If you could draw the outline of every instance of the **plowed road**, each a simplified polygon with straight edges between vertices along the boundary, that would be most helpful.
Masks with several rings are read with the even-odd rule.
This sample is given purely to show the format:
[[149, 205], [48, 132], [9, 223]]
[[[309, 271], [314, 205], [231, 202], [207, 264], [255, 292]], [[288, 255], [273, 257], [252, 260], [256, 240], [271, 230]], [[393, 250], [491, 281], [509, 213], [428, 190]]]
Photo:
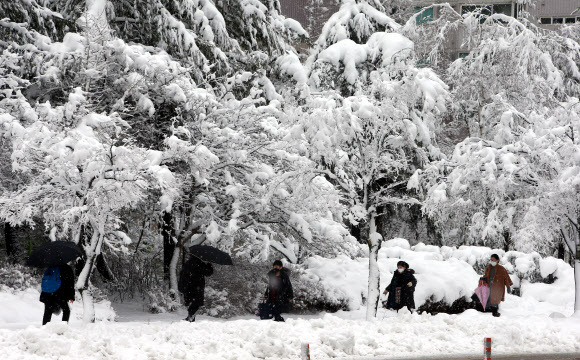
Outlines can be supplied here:
[[[580, 360], [580, 353], [575, 354], [551, 354], [529, 355], [516, 355], [492, 356], [492, 360]], [[351, 360], [482, 360], [484, 355], [475, 356], [458, 356], [436, 357], [429, 357], [411, 358], [409, 357], [403, 358], [354, 358]]]

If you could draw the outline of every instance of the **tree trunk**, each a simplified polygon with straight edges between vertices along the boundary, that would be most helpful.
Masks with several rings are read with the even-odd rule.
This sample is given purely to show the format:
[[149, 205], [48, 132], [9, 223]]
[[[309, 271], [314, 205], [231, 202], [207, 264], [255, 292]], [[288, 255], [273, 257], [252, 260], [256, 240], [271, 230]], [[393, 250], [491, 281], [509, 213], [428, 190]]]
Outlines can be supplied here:
[[20, 248], [16, 236], [16, 230], [13, 226], [6, 222], [4, 224], [4, 234], [6, 249], [7, 257], [10, 262], [13, 263], [19, 262], [18, 261], [20, 253]]
[[559, 246], [558, 247], [558, 253], [557, 258], [560, 259], [565, 260], [565, 247], [563, 243], [564, 242], [560, 242]]
[[376, 215], [371, 215], [368, 225], [369, 266], [368, 292], [367, 301], [366, 319], [370, 320], [376, 317], [380, 295], [380, 273], [378, 265], [378, 254], [381, 246], [382, 236], [377, 232], [376, 221]]
[[172, 212], [164, 212], [162, 219], [163, 223], [162, 226], [163, 248], [163, 258], [164, 280], [169, 282], [170, 278], [170, 274], [171, 264], [175, 249], [175, 243], [173, 240], [173, 229]]
[[575, 278], [575, 297], [574, 316], [579, 317], [580, 317], [580, 260], [579, 255], [580, 249], [579, 251], [579, 247], [577, 244], [577, 252], [574, 264]]
[[574, 257], [574, 264], [575, 286], [575, 299], [574, 312], [574, 316], [580, 317], [580, 231], [576, 228], [575, 235], [575, 243], [574, 254], [570, 254]]
[[178, 246], [174, 246], [174, 250], [172, 259], [170, 263], [170, 296], [174, 299], [178, 298], [178, 280], [177, 269], [181, 253], [181, 246], [177, 245]]
[[83, 321], [87, 323], [90, 322], [95, 322], [95, 316], [94, 303], [90, 287], [90, 277], [98, 255], [100, 254], [103, 240], [103, 236], [97, 228], [93, 228], [93, 233], [89, 243], [83, 246], [85, 252], [86, 260], [82, 270], [78, 277], [76, 287], [79, 291], [81, 295], [83, 304]]

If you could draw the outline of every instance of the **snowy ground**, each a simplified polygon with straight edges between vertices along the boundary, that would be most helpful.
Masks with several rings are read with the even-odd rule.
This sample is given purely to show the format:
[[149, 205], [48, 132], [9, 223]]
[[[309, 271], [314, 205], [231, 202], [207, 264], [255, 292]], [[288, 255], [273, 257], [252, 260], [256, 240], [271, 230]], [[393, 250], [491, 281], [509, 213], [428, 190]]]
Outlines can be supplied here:
[[[139, 304], [116, 304], [117, 322], [100, 321], [94, 324], [82, 324], [74, 314], [70, 326], [56, 321], [43, 328], [39, 325], [43, 308], [31, 291], [15, 294], [1, 293], [0, 328], [0, 350], [5, 359], [195, 359], [244, 359], [299, 359], [301, 342], [310, 343], [312, 359], [337, 358], [398, 358], [412, 356], [452, 354], [480, 355], [483, 337], [492, 336], [495, 354], [580, 352], [580, 323], [579, 319], [550, 317], [555, 311], [569, 317], [572, 309], [528, 298], [509, 297], [502, 307], [502, 318], [496, 318], [470, 310], [460, 315], [420, 315], [405, 313], [380, 312], [377, 320], [369, 322], [363, 321], [363, 310], [311, 316], [289, 315], [285, 324], [259, 320], [251, 316], [226, 320], [202, 317], [192, 324], [180, 321], [185, 315], [184, 310], [171, 314], [147, 314]], [[110, 311], [102, 304], [97, 310], [97, 317], [106, 318]], [[79, 316], [80, 306], [75, 306], [72, 311]]]
[[[473, 359], [481, 357], [483, 337], [492, 337], [495, 354], [555, 353], [580, 353], [580, 318], [571, 318], [574, 299], [573, 268], [556, 259], [540, 259], [538, 265], [543, 277], [553, 273], [558, 278], [554, 284], [521, 282], [522, 297], [508, 295], [501, 307], [502, 317], [497, 318], [471, 310], [459, 315], [421, 315], [380, 311], [375, 321], [365, 322], [362, 296], [366, 289], [368, 259], [340, 257], [331, 260], [315, 257], [308, 262], [306, 273], [321, 280], [327, 290], [327, 296], [347, 299], [354, 311], [313, 315], [288, 315], [286, 324], [260, 320], [251, 315], [226, 320], [201, 316], [192, 324], [181, 321], [185, 316], [185, 310], [163, 314], [149, 314], [140, 303], [113, 304], [114, 312], [108, 302], [96, 305], [97, 324], [82, 324], [82, 304], [73, 304], [71, 325], [56, 321], [45, 327], [40, 326], [43, 310], [38, 290], [12, 291], [6, 288], [0, 290], [0, 351], [6, 359], [217, 359], [300, 359], [301, 343], [310, 343], [312, 359], [342, 358], [347, 359], [396, 359], [426, 356], [433, 356], [448, 359], [455, 355]], [[493, 250], [485, 248], [465, 247], [457, 249], [420, 246], [411, 247], [404, 240], [386, 242], [379, 259], [383, 283], [388, 281], [399, 259], [408, 260], [416, 270], [419, 282], [415, 296], [418, 306], [429, 297], [450, 302], [471, 294], [479, 277], [472, 266], [479, 262], [486, 261]], [[501, 256], [515, 279], [533, 270], [536, 255], [518, 254], [514, 266], [508, 262], [509, 254]]]

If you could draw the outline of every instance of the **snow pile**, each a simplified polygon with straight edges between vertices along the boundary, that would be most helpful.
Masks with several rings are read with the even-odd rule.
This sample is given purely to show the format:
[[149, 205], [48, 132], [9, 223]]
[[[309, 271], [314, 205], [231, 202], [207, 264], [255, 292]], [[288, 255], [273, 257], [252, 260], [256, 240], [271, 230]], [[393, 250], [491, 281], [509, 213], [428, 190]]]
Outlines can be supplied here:
[[540, 259], [540, 267], [543, 278], [549, 275], [553, 275], [556, 279], [553, 284], [539, 283], [532, 283], [527, 280], [523, 280], [521, 286], [521, 296], [525, 299], [534, 299], [538, 301], [564, 306], [570, 305], [573, 300], [575, 295], [574, 280], [574, 271], [569, 265], [562, 260], [553, 258]]
[[[0, 323], [2, 327], [20, 327], [24, 324], [41, 324], [44, 311], [44, 304], [39, 301], [40, 293], [39, 289], [34, 288], [30, 288], [23, 290], [12, 290], [5, 287], [0, 290], [0, 302], [2, 305], [0, 308]], [[103, 300], [95, 304], [96, 321], [113, 321], [116, 315], [109, 301]], [[77, 293], [75, 302], [70, 305], [71, 309], [71, 317], [70, 322], [73, 324], [82, 322], [83, 314], [83, 306], [79, 294]], [[52, 321], [60, 322], [62, 315], [53, 315]]]
[[[414, 271], [418, 282], [415, 294], [415, 300], [417, 308], [428, 302], [441, 302], [451, 305], [456, 301], [462, 299], [470, 302], [474, 290], [488, 263], [491, 254], [496, 253], [501, 257], [500, 263], [509, 271], [515, 287], [521, 287], [521, 293], [526, 298], [561, 306], [571, 306], [574, 300], [574, 276], [573, 269], [563, 261], [551, 257], [543, 259], [536, 253], [505, 252], [484, 247], [462, 246], [458, 248], [450, 247], [439, 247], [420, 243], [411, 247], [406, 239], [394, 239], [384, 242], [379, 254], [379, 267], [381, 274], [381, 291], [389, 284], [399, 259], [406, 261]], [[352, 259], [346, 256], [329, 259], [316, 256], [309, 259], [305, 264], [305, 272], [322, 282], [330, 301], [347, 298], [349, 309], [356, 310], [362, 307], [367, 294], [368, 272], [368, 258], [358, 258]], [[553, 284], [535, 283], [533, 282], [551, 276], [556, 279]], [[542, 278], [531, 274], [539, 274], [541, 269]]]
[[580, 352], [580, 324], [572, 319], [552, 319], [547, 316], [517, 316], [496, 318], [473, 311], [457, 316], [442, 314], [437, 316], [388, 313], [380, 320], [367, 322], [357, 317], [347, 317], [346, 313], [316, 317], [288, 318], [285, 324], [246, 318], [220, 322], [200, 316], [195, 323], [175, 322], [96, 323], [83, 326], [54, 323], [42, 328], [30, 326], [20, 330], [0, 330], [0, 345], [5, 359], [57, 358], [61, 360], [78, 359], [80, 354], [87, 359], [182, 359], [197, 358], [222, 360], [269, 359], [283, 360], [300, 358], [301, 342], [309, 342], [312, 359], [347, 358], [386, 358], [440, 354], [453, 355], [464, 354], [475, 359], [481, 352], [481, 340], [483, 336], [493, 336], [494, 354], [569, 352]]
[[284, 75], [292, 77], [294, 81], [300, 84], [306, 83], [307, 79], [307, 74], [306, 70], [300, 61], [297, 55], [293, 53], [289, 53], [279, 56], [275, 63], [280, 67], [280, 72]]

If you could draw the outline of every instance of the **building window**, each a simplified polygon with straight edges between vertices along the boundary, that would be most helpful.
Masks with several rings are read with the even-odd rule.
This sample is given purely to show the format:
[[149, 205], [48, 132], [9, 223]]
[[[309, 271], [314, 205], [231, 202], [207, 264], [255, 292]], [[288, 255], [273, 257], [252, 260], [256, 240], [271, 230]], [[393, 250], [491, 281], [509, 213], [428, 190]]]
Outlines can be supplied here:
[[424, 9], [420, 7], [415, 7], [415, 13], [420, 13], [416, 18], [416, 22], [417, 24], [421, 24], [427, 22], [433, 21], [434, 18], [433, 13], [433, 7], [422, 10]]
[[553, 20], [552, 24], [563, 24], [564, 22], [564, 18], [558, 17], [560, 18], [555, 17], [551, 20]]
[[503, 14], [508, 16], [512, 16], [512, 5], [510, 4], [495, 4], [497, 5], [493, 5], [493, 14]]
[[546, 24], [544, 25], [552, 24], [552, 18], [540, 18], [540, 24]]
[[461, 14], [464, 15], [471, 12], [476, 12], [480, 18], [480, 23], [483, 23], [486, 19], [488, 17], [493, 14], [503, 14], [508, 16], [512, 16], [512, 4], [511, 3], [507, 4], [482, 5], [461, 5]]
[[566, 18], [565, 21], [566, 24], [574, 24], [576, 19], [572, 17], [573, 18]]

